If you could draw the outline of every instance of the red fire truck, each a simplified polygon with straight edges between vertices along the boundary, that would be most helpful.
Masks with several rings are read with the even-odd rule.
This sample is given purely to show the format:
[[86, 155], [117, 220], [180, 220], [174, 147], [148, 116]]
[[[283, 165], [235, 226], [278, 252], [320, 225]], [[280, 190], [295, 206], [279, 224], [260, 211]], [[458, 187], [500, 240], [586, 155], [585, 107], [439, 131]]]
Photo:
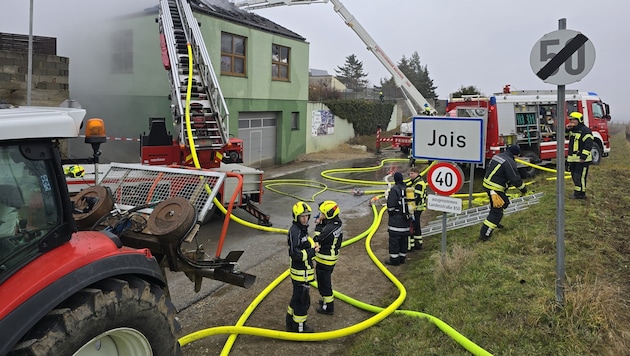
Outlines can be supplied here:
[[[568, 113], [578, 111], [584, 115], [584, 122], [593, 132], [594, 142], [592, 153], [594, 164], [600, 164], [602, 157], [608, 156], [610, 149], [608, 123], [611, 119], [609, 105], [603, 102], [596, 93], [573, 90], [565, 90], [566, 113], [557, 115], [557, 92], [553, 90], [527, 90], [513, 91], [508, 84], [501, 93], [495, 93], [492, 97], [478, 96], [464, 96], [460, 98], [451, 98], [447, 106], [447, 115], [453, 117], [482, 117], [486, 128], [485, 145], [486, 159], [490, 159], [507, 145], [516, 143], [521, 148], [522, 156], [528, 158], [533, 163], [542, 164], [556, 158], [556, 135], [557, 129], [564, 136], [564, 128], [568, 120]], [[526, 169], [526, 175], [535, 174], [535, 169]]]

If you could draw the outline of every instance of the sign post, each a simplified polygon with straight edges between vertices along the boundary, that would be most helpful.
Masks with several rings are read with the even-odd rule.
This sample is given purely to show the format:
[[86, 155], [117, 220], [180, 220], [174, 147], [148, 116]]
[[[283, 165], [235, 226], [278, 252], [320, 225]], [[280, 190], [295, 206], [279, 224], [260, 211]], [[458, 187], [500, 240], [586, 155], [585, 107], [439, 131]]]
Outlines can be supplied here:
[[564, 182], [564, 157], [565, 137], [561, 133], [561, 127], [558, 123], [566, 121], [565, 112], [565, 85], [574, 83], [584, 78], [593, 67], [595, 59], [595, 50], [591, 41], [584, 35], [579, 32], [566, 29], [566, 19], [559, 19], [559, 29], [543, 36], [534, 46], [530, 54], [530, 64], [533, 71], [544, 82], [557, 85], [558, 103], [557, 145], [556, 160], [557, 180], [556, 195], [557, 199], [556, 252], [557, 256], [556, 267], [556, 302], [562, 306], [564, 302], [564, 278], [565, 270], [564, 266], [565, 258], [564, 231], [565, 227]]
[[448, 197], [460, 190], [463, 184], [464, 176], [460, 167], [451, 163], [441, 162], [431, 166], [427, 174], [429, 188], [430, 187], [438, 196], [432, 194], [428, 196], [427, 207], [429, 209], [443, 212], [442, 217], [442, 234], [441, 245], [442, 263], [444, 261], [446, 250], [446, 225], [448, 212], [457, 213], [461, 213], [462, 199]]

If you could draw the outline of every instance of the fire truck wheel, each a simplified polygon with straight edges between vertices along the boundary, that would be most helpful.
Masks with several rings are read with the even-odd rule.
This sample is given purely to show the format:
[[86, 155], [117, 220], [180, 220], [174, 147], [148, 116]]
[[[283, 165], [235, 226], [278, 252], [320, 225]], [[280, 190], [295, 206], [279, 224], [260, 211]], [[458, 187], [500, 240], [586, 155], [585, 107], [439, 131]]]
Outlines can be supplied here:
[[410, 148], [406, 146], [401, 146], [400, 149], [403, 154], [408, 155], [410, 152]]
[[592, 164], [597, 165], [599, 165], [601, 163], [602, 155], [602, 149], [599, 145], [598, 143], [594, 142], [593, 145], [591, 152], [592, 156]]
[[195, 222], [195, 207], [186, 199], [182, 197], [172, 197], [161, 202], [155, 207], [148, 220], [147, 226], [152, 234], [166, 238], [173, 238], [178, 239], [189, 230]]
[[[533, 167], [528, 166], [523, 168], [519, 168], [519, 174], [520, 174], [522, 178], [531, 178], [535, 177], [539, 170]], [[529, 162], [533, 164], [538, 164], [540, 161], [539, 157], [533, 152], [529, 151], [524, 151], [522, 154], [523, 157], [529, 158]]]
[[78, 356], [99, 354], [116, 355], [180, 355], [181, 351], [175, 335], [179, 326], [175, 319], [175, 308], [159, 286], [133, 276], [126, 276], [119, 278], [108, 278], [77, 292], [50, 312], [31, 329], [27, 335], [9, 354], [50, 355], [74, 355]]
[[230, 162], [233, 163], [242, 163], [242, 159], [241, 161], [240, 156], [238, 153], [239, 152], [232, 152], [229, 154]]
[[114, 203], [104, 186], [93, 186], [88, 188], [84, 189], [72, 198], [75, 205], [75, 211], [73, 215], [79, 229], [90, 229], [97, 220], [110, 212], [114, 208]]

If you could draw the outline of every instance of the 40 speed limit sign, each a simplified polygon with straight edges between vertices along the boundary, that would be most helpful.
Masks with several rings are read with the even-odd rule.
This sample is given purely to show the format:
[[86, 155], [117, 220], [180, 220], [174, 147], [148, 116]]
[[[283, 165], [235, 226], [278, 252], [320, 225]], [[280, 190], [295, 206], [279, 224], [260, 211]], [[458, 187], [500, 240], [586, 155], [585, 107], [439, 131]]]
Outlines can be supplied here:
[[434, 192], [439, 195], [449, 196], [459, 191], [463, 185], [464, 177], [463, 172], [459, 166], [451, 163], [442, 162], [432, 165], [427, 174], [428, 181], [427, 183]]

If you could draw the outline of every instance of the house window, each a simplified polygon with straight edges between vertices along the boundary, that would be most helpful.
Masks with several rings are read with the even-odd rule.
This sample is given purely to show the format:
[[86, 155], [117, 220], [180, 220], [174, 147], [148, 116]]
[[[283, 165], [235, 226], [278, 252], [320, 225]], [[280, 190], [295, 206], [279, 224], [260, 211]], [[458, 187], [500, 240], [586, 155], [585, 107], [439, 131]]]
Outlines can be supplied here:
[[299, 112], [292, 112], [291, 115], [291, 130], [299, 130]]
[[245, 47], [246, 49], [246, 38], [227, 33], [221, 33], [221, 74], [241, 76], [245, 76], [246, 56]]
[[113, 33], [111, 37], [112, 53], [112, 63], [111, 72], [115, 74], [126, 74], [133, 73], [133, 34], [132, 30], [121, 30]]
[[272, 80], [278, 80], [289, 81], [289, 49], [290, 48], [274, 44], [272, 46]]

